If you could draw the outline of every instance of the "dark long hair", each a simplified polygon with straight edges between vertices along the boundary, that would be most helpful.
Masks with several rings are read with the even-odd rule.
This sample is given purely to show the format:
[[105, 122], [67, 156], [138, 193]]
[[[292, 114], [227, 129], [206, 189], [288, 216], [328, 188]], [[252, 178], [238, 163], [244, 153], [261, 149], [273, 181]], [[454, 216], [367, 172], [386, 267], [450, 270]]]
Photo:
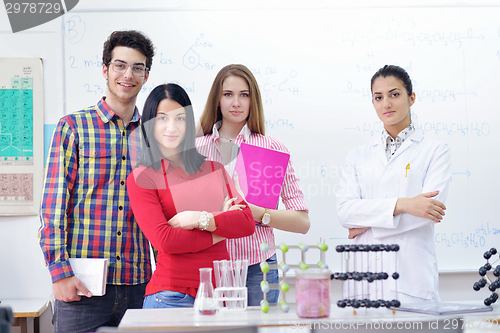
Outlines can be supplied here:
[[141, 122], [142, 146], [142, 154], [138, 164], [150, 167], [157, 171], [161, 165], [161, 160], [166, 157], [161, 153], [154, 135], [154, 126], [156, 119], [157, 109], [160, 102], [165, 99], [170, 99], [180, 104], [184, 109], [186, 113], [186, 131], [184, 139], [181, 144], [181, 157], [187, 174], [193, 174], [199, 170], [205, 159], [203, 155], [199, 154], [195, 146], [195, 124], [193, 111], [189, 97], [183, 88], [176, 84], [170, 83], [160, 85], [154, 88], [145, 101]]

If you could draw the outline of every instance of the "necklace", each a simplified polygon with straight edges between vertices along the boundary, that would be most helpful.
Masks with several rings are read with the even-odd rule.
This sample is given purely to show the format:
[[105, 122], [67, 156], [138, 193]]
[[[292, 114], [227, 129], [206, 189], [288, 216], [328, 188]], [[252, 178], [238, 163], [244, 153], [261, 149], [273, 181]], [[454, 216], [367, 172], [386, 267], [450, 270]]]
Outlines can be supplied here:
[[219, 132], [219, 137], [226, 140], [230, 140], [228, 141], [231, 142], [237, 138], [232, 139], [224, 136]]

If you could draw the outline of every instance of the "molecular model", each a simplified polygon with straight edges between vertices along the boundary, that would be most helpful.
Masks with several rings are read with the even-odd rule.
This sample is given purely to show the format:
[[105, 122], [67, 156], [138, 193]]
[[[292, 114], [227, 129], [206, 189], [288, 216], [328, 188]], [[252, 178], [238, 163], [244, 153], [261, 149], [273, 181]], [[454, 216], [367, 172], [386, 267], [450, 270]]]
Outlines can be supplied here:
[[[267, 313], [269, 310], [269, 304], [267, 300], [267, 293], [271, 290], [281, 290], [283, 293], [283, 297], [279, 302], [282, 312], [288, 312], [290, 308], [286, 300], [286, 294], [289, 290], [286, 273], [292, 268], [299, 268], [306, 271], [310, 266], [306, 264], [305, 253], [311, 248], [316, 248], [320, 250], [320, 260], [313, 266], [319, 268], [328, 269], [328, 265], [325, 262], [325, 253], [328, 249], [328, 246], [321, 240], [317, 245], [307, 245], [301, 242], [297, 245], [291, 245], [289, 246], [283, 243], [278, 246], [270, 246], [265, 243], [261, 243], [262, 261], [260, 264], [261, 270], [263, 273], [263, 280], [261, 283], [261, 289], [263, 293], [263, 299], [261, 302], [261, 308], [262, 312]], [[266, 262], [265, 253], [271, 249], [279, 249], [282, 251], [283, 261], [279, 262], [278, 265], [270, 265]], [[286, 262], [286, 254], [290, 249], [299, 249], [301, 252], [301, 261], [296, 265], [288, 265]], [[267, 273], [272, 269], [279, 269], [283, 272], [281, 280], [278, 284], [268, 283], [267, 278]]]
[[[385, 272], [370, 271], [370, 260], [367, 253], [371, 252], [383, 258], [385, 252], [394, 252], [395, 267], [397, 267], [397, 257], [396, 255], [399, 250], [399, 245], [395, 244], [391, 245], [378, 244], [370, 245], [364, 245], [357, 244], [353, 245], [338, 245], [335, 250], [343, 255], [342, 262], [346, 261], [346, 272], [337, 272], [332, 274], [332, 279], [344, 281], [352, 280], [361, 284], [355, 284], [352, 296], [361, 289], [361, 295], [367, 294], [369, 289], [363, 286], [367, 283], [372, 283], [375, 281], [388, 280], [389, 274]], [[384, 299], [372, 300], [366, 298], [360, 299], [354, 298], [352, 299], [345, 299], [337, 301], [337, 306], [343, 308], [351, 306], [355, 309], [362, 307], [368, 308], [372, 307], [376, 308], [381, 307], [391, 307], [395, 308], [401, 305], [400, 301], [396, 299], [390, 300], [382, 300]], [[396, 284], [396, 293], [397, 291], [397, 280], [399, 277], [399, 273], [395, 272], [391, 275]], [[353, 271], [347, 273], [348, 267], [364, 270], [364, 272]], [[351, 296], [350, 283], [347, 286], [347, 294]], [[382, 284], [381, 295], [383, 295], [383, 282]]]
[[489, 297], [484, 300], [484, 305], [488, 306], [496, 302], [499, 297], [498, 292], [494, 292], [498, 289], [500, 289], [500, 265], [497, 265], [493, 271], [493, 275], [497, 278], [492, 282], [486, 273], [492, 269], [492, 265], [499, 261], [500, 258], [491, 263], [489, 261], [491, 257], [497, 254], [497, 250], [495, 248], [491, 248], [490, 250], [485, 252], [483, 256], [487, 261], [487, 263], [479, 268], [479, 274], [482, 278], [477, 282], [474, 283], [473, 288], [475, 291], [479, 291], [482, 288], [488, 285], [488, 289], [493, 293]]

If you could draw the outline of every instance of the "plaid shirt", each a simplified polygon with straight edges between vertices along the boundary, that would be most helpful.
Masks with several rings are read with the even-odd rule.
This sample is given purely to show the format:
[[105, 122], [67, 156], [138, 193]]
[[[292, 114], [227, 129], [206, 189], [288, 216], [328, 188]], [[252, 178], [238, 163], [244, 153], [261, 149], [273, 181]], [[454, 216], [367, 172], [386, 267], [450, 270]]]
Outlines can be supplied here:
[[97, 105], [74, 113], [61, 118], [53, 134], [47, 165], [45, 182], [41, 206], [41, 226], [39, 232], [39, 239], [53, 282], [74, 275], [68, 258], [108, 258], [108, 284], [129, 285], [144, 283], [150, 279], [151, 273], [150, 261], [147, 241], [136, 222], [130, 207], [126, 186], [126, 179], [137, 156], [140, 140], [134, 129], [138, 128], [140, 118], [137, 108], [131, 122], [125, 127], [122, 119], [111, 110], [103, 98]]

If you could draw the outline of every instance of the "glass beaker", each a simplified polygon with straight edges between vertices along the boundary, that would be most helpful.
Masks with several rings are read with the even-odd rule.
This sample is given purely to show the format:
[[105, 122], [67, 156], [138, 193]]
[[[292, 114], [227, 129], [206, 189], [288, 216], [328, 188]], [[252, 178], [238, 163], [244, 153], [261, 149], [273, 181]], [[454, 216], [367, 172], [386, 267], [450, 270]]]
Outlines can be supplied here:
[[296, 307], [297, 315], [302, 318], [317, 318], [328, 317], [330, 314], [330, 293], [331, 271], [326, 269], [310, 269], [306, 270], [296, 270], [295, 272]]
[[194, 307], [200, 314], [205, 315], [213, 315], [218, 311], [218, 307], [217, 303], [214, 298], [214, 290], [211, 277], [212, 273], [212, 268], [200, 268], [200, 282], [195, 300]]

